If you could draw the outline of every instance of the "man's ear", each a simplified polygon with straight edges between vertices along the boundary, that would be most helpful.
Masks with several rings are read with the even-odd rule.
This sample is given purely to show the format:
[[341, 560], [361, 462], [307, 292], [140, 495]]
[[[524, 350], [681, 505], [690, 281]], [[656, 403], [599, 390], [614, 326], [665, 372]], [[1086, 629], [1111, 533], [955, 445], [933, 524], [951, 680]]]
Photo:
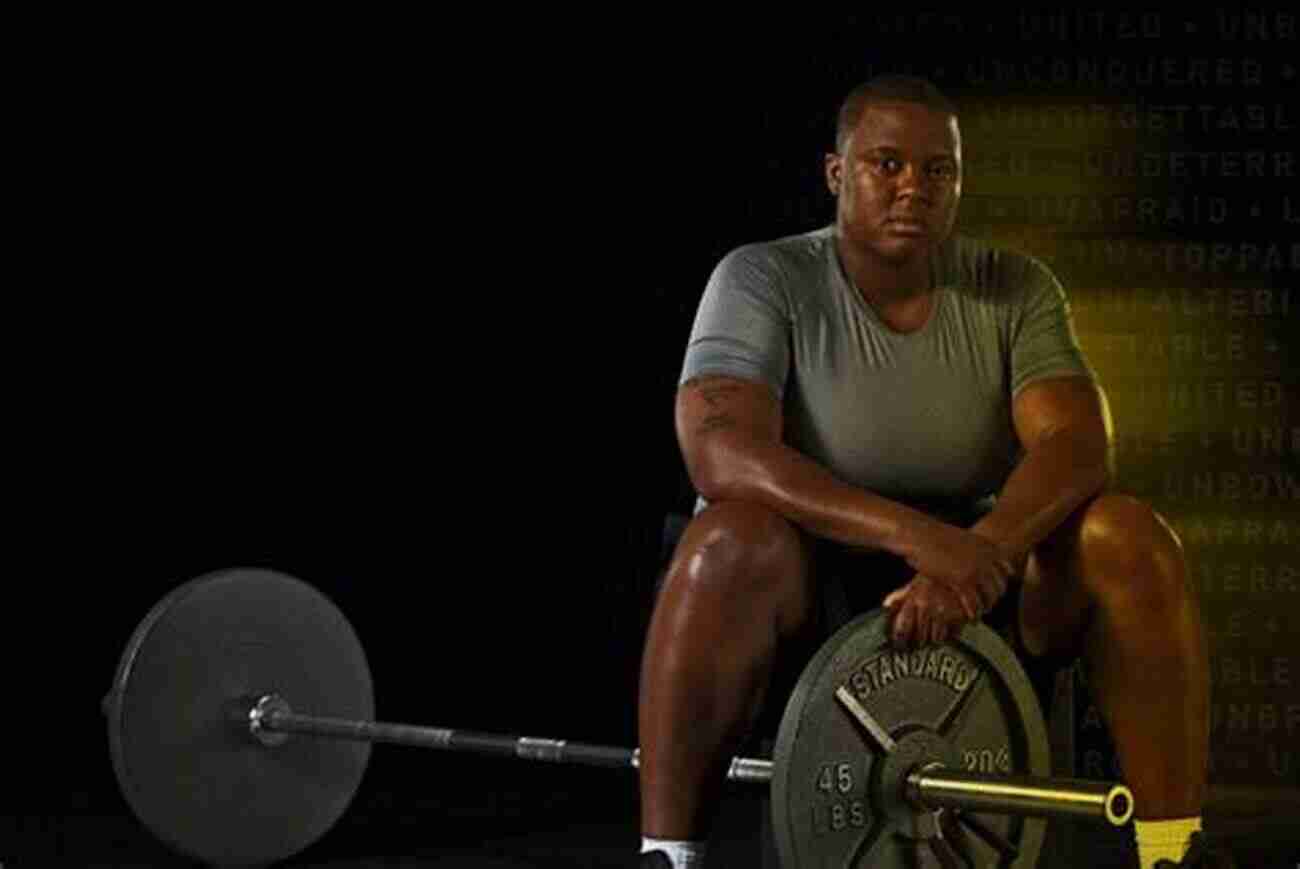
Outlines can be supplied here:
[[842, 161], [837, 153], [829, 153], [825, 155], [825, 172], [827, 185], [832, 195], [838, 197], [842, 182]]

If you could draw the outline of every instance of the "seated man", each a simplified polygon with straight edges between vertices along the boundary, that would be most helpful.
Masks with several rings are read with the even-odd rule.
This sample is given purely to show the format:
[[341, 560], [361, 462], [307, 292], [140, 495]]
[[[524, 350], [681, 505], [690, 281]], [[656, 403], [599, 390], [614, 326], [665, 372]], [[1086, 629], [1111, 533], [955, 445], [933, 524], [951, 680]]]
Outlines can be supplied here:
[[966, 622], [996, 612], [1031, 673], [1081, 654], [1135, 798], [1141, 866], [1208, 865], [1198, 834], [1208, 768], [1208, 661], [1197, 601], [1188, 589], [1181, 545], [1166, 523], [1143, 502], [1108, 491], [1111, 435], [1106, 403], [1075, 341], [1062, 288], [1042, 263], [952, 233], [961, 191], [962, 159], [958, 124], [953, 105], [927, 81], [887, 76], [854, 89], [840, 109], [835, 153], [826, 156], [825, 177], [837, 203], [834, 225], [805, 234], [738, 248], [719, 263], [702, 299], [688, 348], [675, 410], [679, 443], [700, 500], [663, 580], [644, 652], [639, 707], [643, 866], [698, 866], [728, 763], [756, 723], [776, 671], [804, 665], [810, 644], [826, 637], [819, 601], [833, 574], [859, 609], [888, 606], [895, 643], [943, 642]]

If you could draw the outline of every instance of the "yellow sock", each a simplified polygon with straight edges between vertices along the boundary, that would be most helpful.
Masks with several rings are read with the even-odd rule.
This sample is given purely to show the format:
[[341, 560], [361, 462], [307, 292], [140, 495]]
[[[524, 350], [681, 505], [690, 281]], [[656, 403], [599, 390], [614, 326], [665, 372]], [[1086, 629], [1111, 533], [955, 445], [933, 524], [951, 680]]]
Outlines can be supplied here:
[[1170, 860], [1177, 864], [1185, 856], [1191, 835], [1202, 830], [1201, 816], [1153, 821], [1134, 820], [1136, 842], [1141, 869], [1154, 869], [1157, 860]]

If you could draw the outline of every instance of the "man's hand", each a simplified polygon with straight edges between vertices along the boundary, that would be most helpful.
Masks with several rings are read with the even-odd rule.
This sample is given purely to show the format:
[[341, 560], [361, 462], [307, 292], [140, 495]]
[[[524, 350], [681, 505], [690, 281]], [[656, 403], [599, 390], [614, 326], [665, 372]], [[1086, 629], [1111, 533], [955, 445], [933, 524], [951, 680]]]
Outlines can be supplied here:
[[911, 550], [904, 556], [908, 564], [921, 576], [945, 586], [959, 600], [959, 608], [968, 620], [976, 619], [992, 608], [1005, 592], [1018, 567], [992, 541], [975, 533], [935, 520], [926, 522], [915, 529]]
[[960, 600], [948, 587], [925, 575], [917, 575], [905, 585], [891, 592], [882, 603], [890, 613], [890, 637], [896, 647], [907, 648], [928, 643], [943, 643], [960, 631], [963, 625], [978, 618], [967, 615]]

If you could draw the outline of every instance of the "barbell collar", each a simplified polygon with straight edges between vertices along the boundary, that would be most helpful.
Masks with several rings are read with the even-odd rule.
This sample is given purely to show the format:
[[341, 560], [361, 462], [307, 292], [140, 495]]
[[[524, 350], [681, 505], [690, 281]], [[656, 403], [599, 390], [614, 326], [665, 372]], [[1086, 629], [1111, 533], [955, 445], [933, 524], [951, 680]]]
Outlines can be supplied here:
[[1134, 802], [1131, 791], [1123, 784], [1076, 779], [990, 774], [954, 770], [939, 764], [929, 764], [908, 774], [904, 787], [907, 799], [920, 808], [931, 810], [950, 808], [968, 811], [1105, 821], [1114, 826], [1123, 826], [1132, 816]]

